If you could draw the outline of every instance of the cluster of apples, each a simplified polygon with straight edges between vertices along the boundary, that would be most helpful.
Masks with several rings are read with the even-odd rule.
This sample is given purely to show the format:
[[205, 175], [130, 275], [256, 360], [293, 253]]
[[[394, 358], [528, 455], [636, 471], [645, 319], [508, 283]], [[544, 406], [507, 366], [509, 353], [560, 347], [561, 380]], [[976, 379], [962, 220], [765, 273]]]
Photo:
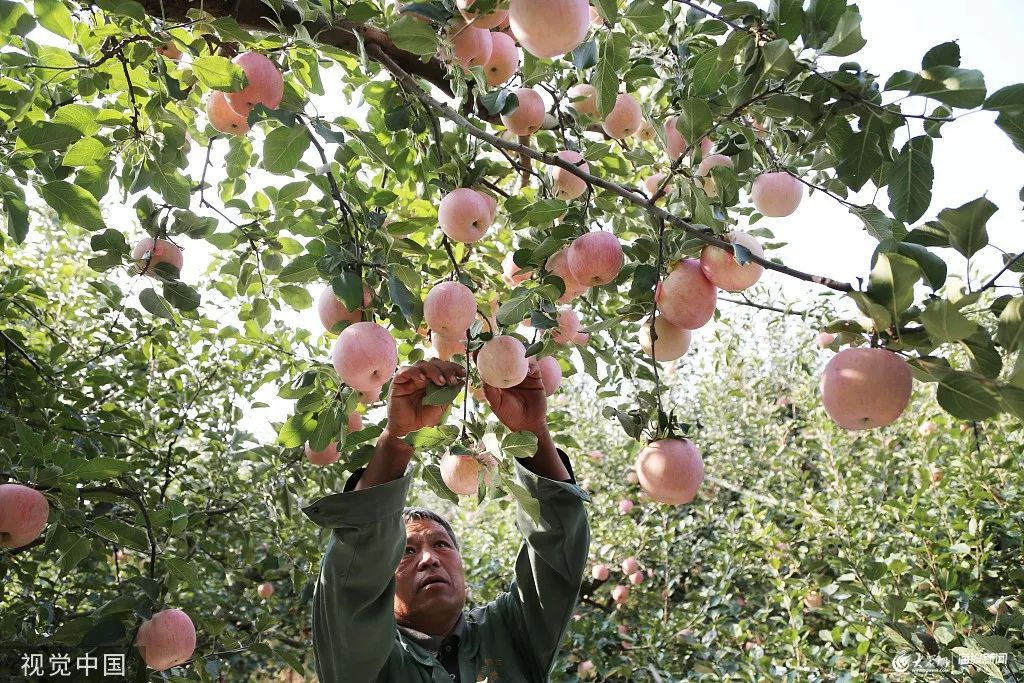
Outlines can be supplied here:
[[[636, 586], [642, 584], [648, 576], [653, 576], [653, 572], [649, 569], [646, 575], [637, 560], [633, 557], [628, 557], [622, 561], [621, 566], [622, 573], [626, 578], [629, 585], [623, 584], [618, 584], [613, 587], [611, 593], [614, 603], [618, 606], [624, 605], [628, 600], [631, 590], [630, 585]], [[610, 577], [610, 568], [604, 564], [597, 564], [592, 567], [591, 575], [594, 580], [602, 583], [608, 581]]]
[[237, 55], [232, 61], [243, 70], [249, 83], [239, 91], [227, 93], [213, 89], [208, 96], [206, 110], [211, 125], [220, 132], [232, 135], [245, 135], [249, 130], [248, 115], [259, 103], [270, 109], [276, 109], [283, 99], [284, 89], [283, 75], [274, 62], [261, 53], [249, 51]]
[[[140, 626], [135, 642], [147, 666], [159, 672], [182, 663], [192, 657], [196, 644], [196, 633], [192, 621], [182, 610], [168, 609], [155, 614]], [[46, 525], [49, 513], [49, 505], [45, 496], [35, 489], [19, 484], [1, 484], [0, 489], [0, 548], [18, 548], [27, 545], [39, 537]], [[118, 551], [118, 559], [124, 559], [123, 551]]]

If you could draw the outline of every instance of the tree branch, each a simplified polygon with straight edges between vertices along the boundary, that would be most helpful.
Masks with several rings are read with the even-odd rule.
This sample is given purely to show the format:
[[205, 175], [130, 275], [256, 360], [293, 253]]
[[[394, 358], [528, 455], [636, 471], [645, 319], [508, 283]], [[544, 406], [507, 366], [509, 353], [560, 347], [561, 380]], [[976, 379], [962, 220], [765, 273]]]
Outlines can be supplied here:
[[[576, 165], [549, 154], [537, 151], [524, 145], [508, 142], [479, 128], [457, 111], [432, 98], [417, 84], [410, 74], [406, 72], [377, 46], [368, 46], [367, 51], [383, 64], [403, 86], [416, 95], [425, 105], [464, 129], [466, 133], [488, 143], [499, 150], [506, 150], [548, 165], [562, 168], [592, 185], [606, 190], [645, 210], [653, 216], [664, 220], [701, 241], [732, 252], [732, 245], [651, 204], [646, 196], [584, 171]], [[768, 269], [845, 293], [855, 291], [853, 285], [826, 277], [803, 272], [751, 254], [750, 260]]]

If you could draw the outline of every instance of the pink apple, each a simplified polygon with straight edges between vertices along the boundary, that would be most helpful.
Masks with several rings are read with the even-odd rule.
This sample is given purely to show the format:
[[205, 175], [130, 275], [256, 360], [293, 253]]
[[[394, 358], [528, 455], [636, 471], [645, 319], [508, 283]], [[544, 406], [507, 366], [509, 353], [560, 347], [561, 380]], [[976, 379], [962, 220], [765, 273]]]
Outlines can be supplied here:
[[241, 116], [247, 116], [256, 105], [262, 104], [269, 109], [276, 109], [283, 99], [284, 87], [283, 77], [277, 66], [267, 57], [259, 53], [249, 51], [236, 56], [232, 61], [244, 70], [249, 83], [239, 91], [225, 94], [227, 101], [231, 108]]
[[336, 442], [330, 442], [323, 450], [317, 451], [313, 450], [308, 441], [304, 447], [304, 452], [307, 459], [311, 464], [319, 466], [325, 466], [334, 463], [339, 459], [339, 455]]
[[[701, 267], [708, 280], [717, 287], [732, 292], [738, 292], [753, 286], [763, 274], [764, 268], [759, 263], [749, 262], [742, 265], [738, 263], [733, 253], [714, 245], [706, 245], [702, 250], [700, 260]], [[754, 237], [743, 231], [735, 231], [726, 236], [725, 241], [745, 247], [753, 256], [764, 257], [763, 247]]]
[[587, 0], [511, 0], [509, 6], [509, 19], [512, 32], [525, 49], [535, 56], [543, 59], [555, 57], [570, 52], [582, 43], [586, 37], [590, 24], [590, 7]]
[[477, 303], [472, 291], [460, 282], [449, 281], [440, 283], [432, 288], [423, 303], [423, 316], [426, 323], [432, 331], [450, 339], [464, 338], [468, 329], [473, 325], [477, 315]]
[[605, 132], [609, 137], [618, 140], [623, 140], [633, 135], [639, 131], [643, 122], [643, 113], [640, 105], [635, 98], [628, 94], [619, 94], [613, 108], [605, 118], [602, 125]]
[[775, 172], [763, 173], [756, 178], [752, 186], [751, 197], [756, 209], [766, 217], [786, 217], [795, 212], [801, 201], [804, 193], [803, 186], [798, 179], [787, 172]]
[[688, 439], [678, 439], [672, 438], [653, 442], [639, 452], [635, 467], [641, 487], [652, 500], [673, 505], [691, 502], [704, 478], [704, 466], [702, 457], [693, 442]]
[[679, 263], [657, 287], [655, 297], [658, 309], [668, 322], [683, 329], [698, 329], [709, 321], [714, 314], [717, 303], [717, 290], [704, 274], [699, 262], [694, 259], [685, 259]]
[[609, 577], [610, 574], [609, 569], [605, 564], [597, 564], [592, 569], [592, 576], [595, 581], [606, 581]]
[[389, 332], [380, 325], [370, 322], [357, 322], [345, 328], [335, 342], [332, 354], [333, 364], [341, 380], [349, 386], [358, 391], [367, 391], [380, 388], [396, 371], [398, 358], [396, 342]]
[[[553, 187], [555, 197], [564, 201], [575, 199], [586, 192], [588, 186], [586, 181], [560, 167], [552, 167]], [[562, 160], [574, 165], [584, 172], [589, 174], [589, 167], [582, 155], [578, 152], [570, 150], [559, 151], [557, 157]]]
[[488, 85], [496, 87], [506, 82], [518, 71], [520, 64], [520, 56], [519, 51], [512, 37], [504, 33], [498, 32], [491, 32], [492, 48], [490, 58], [484, 66], [484, 70]]
[[220, 132], [231, 135], [245, 135], [250, 129], [246, 115], [239, 114], [232, 109], [224, 92], [212, 90], [207, 97], [206, 111], [207, 117], [211, 125]]
[[37, 490], [27, 486], [9, 483], [0, 485], [0, 548], [17, 548], [28, 544], [37, 538], [46, 526], [49, 513], [49, 505], [45, 496]]
[[842, 427], [849, 430], [863, 430], [888, 425], [900, 417], [909, 402], [912, 391], [912, 375], [909, 365], [894, 352], [881, 348], [846, 348], [834, 356], [827, 365], [821, 379], [820, 388], [824, 407], [829, 416]]
[[490, 206], [481, 193], [470, 188], [457, 188], [448, 194], [441, 200], [438, 210], [438, 218], [441, 229], [449, 238], [458, 242], [471, 243], [479, 241], [487, 231], [493, 221], [493, 214]]
[[617, 277], [624, 263], [624, 254], [618, 239], [612, 232], [595, 231], [584, 234], [573, 241], [566, 254], [567, 263], [574, 280], [588, 286], [597, 286], [609, 284]]
[[497, 388], [508, 388], [520, 384], [526, 377], [529, 371], [529, 362], [526, 356], [526, 350], [522, 343], [515, 337], [508, 335], [502, 335], [494, 338], [484, 344], [477, 355], [477, 368], [481, 378], [485, 383]]
[[546, 356], [538, 361], [537, 363], [541, 373], [541, 377], [545, 390], [545, 395], [550, 397], [556, 392], [562, 380], [562, 371], [557, 359], [552, 356]]
[[541, 97], [536, 91], [529, 88], [518, 88], [511, 91], [518, 97], [518, 108], [510, 113], [501, 115], [501, 120], [508, 130], [519, 136], [527, 136], [536, 133], [541, 127], [544, 121], [545, 109], [544, 103]]
[[178, 609], [167, 609], [153, 615], [151, 619], [144, 621], [137, 632], [135, 644], [147, 666], [157, 671], [163, 671], [183, 663], [192, 657], [196, 646], [196, 634], [194, 624], [185, 612]]

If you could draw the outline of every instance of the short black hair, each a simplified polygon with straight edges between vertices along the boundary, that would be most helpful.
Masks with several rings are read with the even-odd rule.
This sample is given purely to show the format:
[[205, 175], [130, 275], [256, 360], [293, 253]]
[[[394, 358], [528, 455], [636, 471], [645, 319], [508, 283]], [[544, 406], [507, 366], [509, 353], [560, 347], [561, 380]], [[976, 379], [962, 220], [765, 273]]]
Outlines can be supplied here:
[[449, 536], [456, 548], [459, 549], [458, 541], [454, 532], [449, 522], [439, 514], [430, 509], [419, 507], [405, 507], [402, 517], [404, 522], [408, 523], [409, 521], [426, 519], [436, 522], [442, 526]]

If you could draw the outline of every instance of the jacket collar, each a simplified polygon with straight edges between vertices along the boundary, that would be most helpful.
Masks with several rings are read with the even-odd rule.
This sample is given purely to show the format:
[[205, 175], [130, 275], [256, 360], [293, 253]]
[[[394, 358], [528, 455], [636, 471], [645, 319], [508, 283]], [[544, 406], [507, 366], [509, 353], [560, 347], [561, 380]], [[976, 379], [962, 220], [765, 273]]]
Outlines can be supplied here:
[[447, 636], [432, 636], [413, 629], [399, 625], [397, 629], [403, 646], [420, 663], [429, 664], [447, 641], [451, 641], [457, 649], [465, 639], [467, 628], [467, 624], [464, 613], [461, 613], [457, 622]]

